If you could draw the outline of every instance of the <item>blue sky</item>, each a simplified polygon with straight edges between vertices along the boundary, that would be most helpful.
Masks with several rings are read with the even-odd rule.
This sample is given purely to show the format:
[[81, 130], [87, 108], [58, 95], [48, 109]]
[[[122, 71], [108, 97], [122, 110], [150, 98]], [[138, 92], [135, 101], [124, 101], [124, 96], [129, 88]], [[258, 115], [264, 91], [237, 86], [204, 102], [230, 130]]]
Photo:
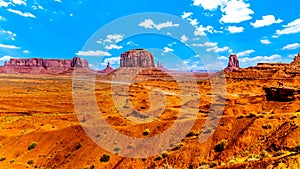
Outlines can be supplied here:
[[[156, 61], [162, 61], [169, 69], [183, 68], [189, 70], [198, 70], [214, 65], [204, 60], [215, 60], [209, 59], [212, 55], [225, 66], [227, 62], [229, 54], [233, 53], [238, 55], [242, 67], [255, 65], [259, 62], [291, 62], [296, 54], [300, 52], [300, 13], [299, 8], [300, 2], [277, 0], [272, 2], [265, 0], [191, 0], [183, 1], [159, 0], [119, 0], [99, 1], [83, 0], [79, 1], [65, 0], [27, 0], [0, 0], [0, 65], [11, 58], [33, 58], [31, 57], [69, 59], [77, 55], [89, 60], [92, 68], [103, 69], [107, 62], [111, 62], [114, 68], [118, 67], [120, 53], [133, 48], [145, 48], [154, 53]], [[152, 12], [170, 14], [166, 17], [149, 13], [143, 15], [131, 16], [135, 13]], [[123, 24], [110, 23], [116, 19]], [[137, 32], [136, 36], [131, 35]]]

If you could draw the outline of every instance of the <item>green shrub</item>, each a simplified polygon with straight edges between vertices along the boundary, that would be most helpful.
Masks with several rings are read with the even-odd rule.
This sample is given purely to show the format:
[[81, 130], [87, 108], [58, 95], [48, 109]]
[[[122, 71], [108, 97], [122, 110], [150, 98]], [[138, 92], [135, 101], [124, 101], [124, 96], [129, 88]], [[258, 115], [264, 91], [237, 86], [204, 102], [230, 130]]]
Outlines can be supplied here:
[[228, 140], [222, 140], [215, 146], [214, 150], [217, 152], [221, 152], [225, 149], [226, 143], [227, 145]]
[[34, 160], [33, 159], [29, 159], [31, 160], [28, 160], [27, 164], [30, 165], [34, 164]]
[[148, 128], [143, 131], [143, 135], [146, 136], [150, 134], [150, 129]]
[[81, 142], [77, 144], [75, 148], [76, 150], [80, 149], [83, 145], [83, 143]]
[[6, 157], [5, 156], [1, 156], [0, 158], [0, 162], [4, 161], [5, 159], [6, 161]]
[[103, 154], [101, 158], [100, 157], [100, 162], [108, 162], [110, 159], [110, 155], [108, 154]]
[[28, 149], [29, 151], [35, 148], [36, 148], [37, 144], [36, 142], [32, 142], [28, 147]]
[[265, 124], [261, 127], [264, 129], [272, 129], [272, 124]]

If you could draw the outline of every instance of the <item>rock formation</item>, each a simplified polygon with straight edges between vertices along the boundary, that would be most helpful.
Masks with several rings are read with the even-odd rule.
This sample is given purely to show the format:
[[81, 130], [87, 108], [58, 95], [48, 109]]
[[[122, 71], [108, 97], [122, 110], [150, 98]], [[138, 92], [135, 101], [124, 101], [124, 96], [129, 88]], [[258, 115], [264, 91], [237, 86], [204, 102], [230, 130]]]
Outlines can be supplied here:
[[299, 52], [297, 56], [295, 56], [293, 63], [292, 61], [292, 65], [300, 65], [300, 53]]
[[160, 70], [164, 71], [168, 71], [163, 65], [161, 62], [157, 62], [157, 68]]
[[4, 63], [4, 64], [5, 65], [0, 67], [0, 73], [15, 73], [34, 74], [58, 74], [68, 70], [72, 68], [82, 68], [89, 69], [88, 63], [87, 61], [83, 59], [78, 57], [75, 57], [71, 60], [50, 59], [33, 58], [25, 59], [10, 59], [10, 61]]
[[234, 70], [238, 70], [240, 68], [239, 65], [238, 57], [236, 55], [232, 54], [231, 54], [229, 58], [228, 66], [223, 70], [226, 72], [232, 72]]
[[115, 70], [110, 66], [110, 62], [108, 62], [107, 66], [104, 70], [98, 71], [96, 72], [99, 73], [104, 73], [105, 74], [113, 72]]
[[134, 67], [147, 68], [151, 68], [155, 67], [154, 62], [154, 58], [152, 54], [144, 49], [136, 49], [134, 50], [130, 50], [122, 54], [121, 53], [120, 63], [120, 67]]

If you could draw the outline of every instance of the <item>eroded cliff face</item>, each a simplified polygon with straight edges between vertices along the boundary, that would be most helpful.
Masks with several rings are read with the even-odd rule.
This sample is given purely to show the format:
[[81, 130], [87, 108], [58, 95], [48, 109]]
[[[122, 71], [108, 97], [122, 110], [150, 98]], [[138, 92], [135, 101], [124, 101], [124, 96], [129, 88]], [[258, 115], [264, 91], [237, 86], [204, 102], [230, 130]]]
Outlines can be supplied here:
[[136, 67], [147, 68], [151, 68], [155, 67], [154, 63], [154, 59], [153, 54], [143, 49], [136, 49], [134, 50], [130, 50], [122, 54], [121, 53], [120, 63], [120, 67]]
[[77, 68], [84, 68], [89, 69], [88, 63], [87, 61], [83, 59], [78, 57], [75, 57], [71, 60], [51, 59], [32, 58], [26, 59], [10, 59], [10, 61], [6, 62], [5, 62], [4, 66], [0, 67], [0, 73], [14, 73], [35, 74], [59, 74], [70, 69]]

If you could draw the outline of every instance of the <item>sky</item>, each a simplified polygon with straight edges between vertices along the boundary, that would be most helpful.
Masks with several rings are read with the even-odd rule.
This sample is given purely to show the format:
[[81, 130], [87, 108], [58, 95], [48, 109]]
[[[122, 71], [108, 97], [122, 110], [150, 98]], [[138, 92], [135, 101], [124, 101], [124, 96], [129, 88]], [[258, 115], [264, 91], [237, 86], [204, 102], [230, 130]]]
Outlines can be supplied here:
[[219, 69], [216, 62], [224, 67], [227, 63], [229, 54], [237, 54], [241, 67], [253, 66], [261, 62], [291, 62], [296, 54], [300, 52], [300, 1], [288, 1], [278, 0], [270, 2], [269, 0], [188, 0], [184, 1], [164, 0], [114, 0], [102, 1], [80, 0], [0, 0], [0, 65], [12, 58], [47, 58], [70, 59], [77, 55], [88, 60], [92, 69], [104, 69], [108, 61], [116, 69], [119, 65], [119, 55], [129, 49], [144, 48], [153, 53], [156, 61], [161, 61], [168, 69], [182, 69], [192, 71], [207, 69]]

